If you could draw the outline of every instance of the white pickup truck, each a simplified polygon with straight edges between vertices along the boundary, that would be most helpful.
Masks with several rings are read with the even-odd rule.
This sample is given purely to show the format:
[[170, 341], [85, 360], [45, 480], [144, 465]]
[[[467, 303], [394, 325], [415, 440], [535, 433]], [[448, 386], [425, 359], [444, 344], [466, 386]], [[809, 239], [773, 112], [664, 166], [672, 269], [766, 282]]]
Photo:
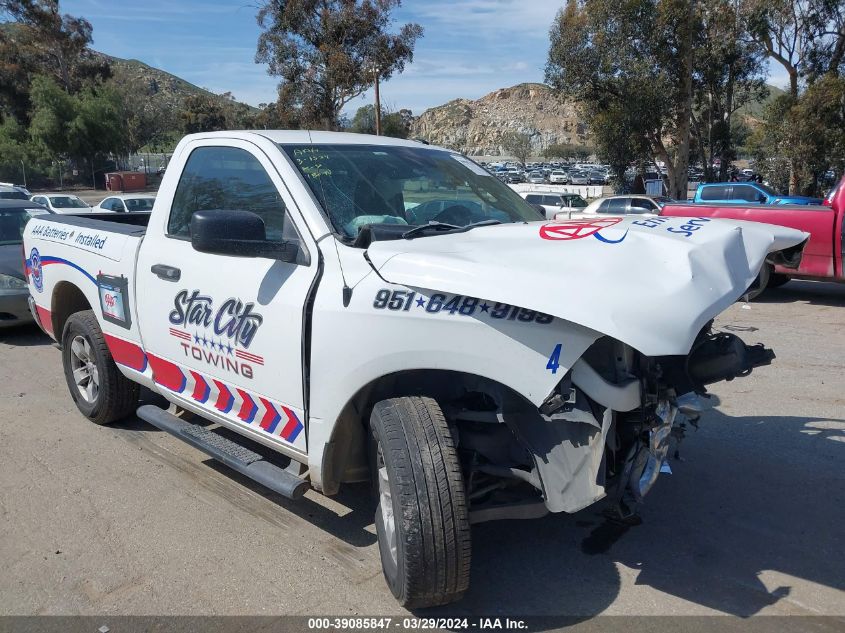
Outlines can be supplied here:
[[268, 131], [196, 134], [183, 139], [175, 151], [150, 214], [42, 216], [29, 221], [23, 234], [33, 316], [60, 345], [69, 390], [82, 414], [101, 425], [136, 413], [140, 385], [162, 394], [173, 407], [141, 406], [136, 414], [273, 490], [295, 499], [309, 487], [331, 496], [343, 482], [373, 481], [376, 528], [386, 583], [400, 602], [410, 608], [442, 604], [461, 598], [469, 584], [470, 524], [494, 519], [538, 517], [549, 512], [575, 512], [607, 496], [620, 513], [629, 512], [655, 482], [667, 452], [672, 430], [706, 405], [706, 384], [746, 374], [774, 357], [763, 345], [747, 346], [732, 334], [711, 331], [712, 319], [741, 296], [767, 257], [797, 265], [806, 235], [792, 229], [732, 221], [667, 218], [651, 224], [620, 218], [547, 223], [524, 200], [481, 167], [453, 151], [396, 139], [322, 132]]

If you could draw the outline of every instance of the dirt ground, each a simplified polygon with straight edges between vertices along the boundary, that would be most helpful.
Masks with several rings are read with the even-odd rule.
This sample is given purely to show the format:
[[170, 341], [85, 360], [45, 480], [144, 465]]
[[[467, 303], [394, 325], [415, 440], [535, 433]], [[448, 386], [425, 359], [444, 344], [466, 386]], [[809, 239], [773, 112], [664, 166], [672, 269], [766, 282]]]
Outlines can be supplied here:
[[[735, 304], [717, 322], [750, 342], [766, 342], [779, 355], [773, 366], [713, 389], [724, 403], [693, 431], [641, 509], [642, 525], [624, 530], [604, 521], [598, 505], [574, 515], [557, 515], [534, 521], [480, 524], [474, 528], [472, 585], [464, 601], [439, 612], [447, 615], [496, 614], [544, 615], [564, 622], [566, 616], [621, 615], [830, 615], [836, 629], [845, 623], [845, 332], [845, 286], [795, 281], [749, 305]], [[368, 492], [364, 486], [350, 487], [331, 500], [310, 491], [301, 502], [289, 502], [233, 474], [190, 447], [134, 418], [112, 427], [97, 427], [79, 416], [68, 395], [57, 350], [35, 328], [0, 332], [0, 575], [0, 614], [242, 614], [373, 615], [405, 613], [391, 597], [381, 574]]]

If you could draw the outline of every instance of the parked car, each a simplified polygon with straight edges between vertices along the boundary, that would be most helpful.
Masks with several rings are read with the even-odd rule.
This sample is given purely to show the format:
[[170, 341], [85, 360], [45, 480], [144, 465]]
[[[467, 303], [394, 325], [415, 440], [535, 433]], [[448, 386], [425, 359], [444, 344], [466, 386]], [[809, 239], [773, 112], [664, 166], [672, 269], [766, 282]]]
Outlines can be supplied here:
[[[745, 290], [768, 254], [799, 250], [804, 233], [760, 224], [714, 221], [688, 237], [679, 232], [687, 220], [671, 219], [657, 232], [633, 218], [602, 218], [598, 221], [536, 222], [536, 209], [477, 165], [453, 151], [407, 140], [317, 131], [230, 131], [187, 135], [176, 148], [153, 213], [100, 217], [44, 216], [30, 220], [24, 233], [31, 297], [39, 325], [58, 343], [70, 398], [84, 417], [102, 426], [134, 414], [284, 497], [297, 500], [310, 488], [331, 496], [346, 482], [373, 481], [375, 530], [386, 584], [401, 604], [416, 609], [460, 600], [470, 581], [471, 523], [580, 511], [602, 499], [624, 517], [651, 489], [677, 436], [671, 429], [701, 409], [705, 385], [745, 375], [773, 360], [773, 351], [711, 328], [711, 322]], [[406, 217], [405, 204], [447, 203], [429, 223], [411, 224]], [[173, 407], [139, 403], [140, 384], [157, 393]], [[114, 512], [137, 512], [129, 498]], [[476, 219], [466, 202], [477, 204], [486, 219]], [[241, 534], [220, 533], [221, 547]], [[299, 582], [320, 582], [300, 570]]]
[[92, 212], [148, 212], [152, 210], [155, 199], [155, 195], [131, 194], [121, 194], [107, 197], [92, 208]]
[[546, 179], [542, 172], [538, 171], [535, 171], [528, 174], [527, 182], [533, 184], [541, 184], [545, 183]]
[[699, 184], [693, 199], [694, 203], [718, 204], [725, 203], [732, 203], [743, 204], [752, 203], [769, 205], [786, 204], [811, 205], [822, 204], [822, 199], [803, 196], [780, 195], [773, 189], [765, 184], [753, 182], [729, 182], [725, 183], [709, 183]]
[[581, 171], [577, 170], [573, 170], [568, 174], [569, 180], [569, 184], [574, 185], [590, 185], [590, 177], [588, 172]]
[[578, 194], [573, 193], [541, 192], [523, 192], [519, 194], [529, 203], [533, 205], [539, 205], [544, 211], [546, 219], [554, 219], [555, 215], [563, 211], [580, 211], [587, 206], [587, 202], [583, 197]]
[[29, 197], [24, 189], [11, 185], [0, 185], [0, 200], [29, 200]]
[[618, 195], [595, 199], [584, 208], [577, 211], [563, 212], [556, 215], [555, 219], [581, 218], [598, 215], [658, 215], [662, 206], [675, 201], [670, 198], [659, 196], [633, 195]]
[[588, 185], [603, 185], [607, 183], [608, 176], [606, 172], [601, 171], [597, 170], [593, 170], [588, 172]]
[[32, 322], [32, 316], [28, 306], [29, 290], [27, 284], [23, 261], [21, 256], [23, 240], [22, 236], [25, 225], [31, 218], [51, 213], [47, 209], [28, 200], [12, 199], [0, 199], [0, 329]]
[[35, 202], [55, 213], [85, 213], [91, 211], [91, 206], [76, 195], [65, 193], [43, 193], [33, 195], [30, 199]]
[[569, 176], [565, 171], [561, 170], [555, 170], [550, 173], [549, 182], [553, 184], [569, 184]]
[[[700, 218], [727, 218], [752, 221], [798, 229], [810, 235], [798, 267], [787, 267], [782, 258], [769, 258], [762, 270], [755, 288], [755, 294], [759, 294], [767, 287], [778, 287], [793, 278], [845, 283], [845, 269], [843, 263], [845, 244], [845, 176], [829, 194], [830, 206], [814, 205], [801, 206], [745, 204], [685, 204], [675, 203], [664, 205], [660, 215], [669, 217], [684, 216]], [[688, 224], [689, 231], [695, 230], [695, 222]]]

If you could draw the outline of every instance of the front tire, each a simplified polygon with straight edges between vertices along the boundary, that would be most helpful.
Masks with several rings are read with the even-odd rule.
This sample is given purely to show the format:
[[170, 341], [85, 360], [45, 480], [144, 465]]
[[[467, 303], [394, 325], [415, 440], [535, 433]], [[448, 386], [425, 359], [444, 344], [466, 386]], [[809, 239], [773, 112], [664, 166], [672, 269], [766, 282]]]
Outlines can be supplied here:
[[89, 310], [73, 314], [67, 321], [62, 334], [62, 356], [65, 375], [70, 393], [80, 412], [95, 424], [104, 425], [129, 416], [136, 409], [139, 397], [139, 386], [120, 373], [112, 357], [93, 311]]
[[772, 268], [770, 264], [764, 264], [755, 280], [743, 296], [743, 298], [747, 298], [748, 301], [752, 301], [761, 295], [768, 286]]
[[470, 529], [463, 477], [451, 432], [440, 408], [433, 399], [420, 397], [402, 397], [376, 403], [371, 416], [371, 429], [373, 437], [373, 468], [379, 503], [376, 510], [375, 521], [384, 576], [393, 594], [402, 605], [410, 609], [442, 605], [461, 599], [468, 588], [471, 556]]

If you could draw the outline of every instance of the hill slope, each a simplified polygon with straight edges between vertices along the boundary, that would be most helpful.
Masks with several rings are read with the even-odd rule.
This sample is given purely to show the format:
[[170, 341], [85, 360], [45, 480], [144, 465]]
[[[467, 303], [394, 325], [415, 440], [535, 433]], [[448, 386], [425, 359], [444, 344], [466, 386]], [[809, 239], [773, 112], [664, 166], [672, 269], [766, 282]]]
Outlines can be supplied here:
[[411, 136], [424, 138], [433, 144], [450, 147], [474, 156], [497, 156], [505, 154], [501, 146], [503, 134], [512, 131], [530, 134], [536, 155], [551, 144], [564, 143], [588, 145], [590, 140], [588, 129], [575, 102], [557, 97], [547, 85], [535, 83], [526, 83], [497, 90], [477, 100], [457, 99], [426, 111], [413, 121]]
[[[548, 85], [534, 83], [526, 83], [493, 91], [477, 100], [457, 99], [425, 111], [412, 122], [411, 136], [425, 139], [433, 144], [448, 147], [473, 156], [497, 157], [507, 155], [501, 146], [502, 136], [511, 130], [531, 135], [533, 155], [539, 156], [545, 148], [556, 143], [591, 146], [591, 135], [577, 102], [557, 96]], [[761, 117], [765, 104], [784, 91], [770, 85], [770, 97], [761, 103], [748, 104], [739, 112], [753, 122]]]

